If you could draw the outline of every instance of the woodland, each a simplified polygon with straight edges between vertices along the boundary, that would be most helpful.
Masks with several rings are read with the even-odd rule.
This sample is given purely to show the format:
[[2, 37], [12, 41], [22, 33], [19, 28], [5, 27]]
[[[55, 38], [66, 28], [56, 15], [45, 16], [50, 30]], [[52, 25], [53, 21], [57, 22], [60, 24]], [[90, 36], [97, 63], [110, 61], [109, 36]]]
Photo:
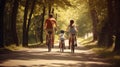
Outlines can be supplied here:
[[[45, 19], [49, 16], [48, 15], [52, 13], [54, 16], [54, 17], [56, 20], [59, 27], [58, 31], [62, 29], [65, 29], [69, 23], [69, 22], [71, 19], [75, 20], [75, 24], [77, 25], [78, 31], [78, 38], [81, 38], [90, 33], [91, 33], [94, 35], [92, 36], [93, 40], [91, 41], [97, 41], [97, 45], [100, 47], [103, 46], [108, 48], [114, 45], [113, 53], [114, 52], [119, 52], [120, 50], [120, 7], [120, 0], [0, 0], [0, 47], [2, 48], [6, 46], [11, 46], [9, 45], [14, 44], [17, 46], [29, 47], [29, 43], [40, 43], [40, 44], [44, 43], [45, 39], [45, 33], [43, 27]], [[56, 37], [57, 37], [59, 33], [56, 33]]]

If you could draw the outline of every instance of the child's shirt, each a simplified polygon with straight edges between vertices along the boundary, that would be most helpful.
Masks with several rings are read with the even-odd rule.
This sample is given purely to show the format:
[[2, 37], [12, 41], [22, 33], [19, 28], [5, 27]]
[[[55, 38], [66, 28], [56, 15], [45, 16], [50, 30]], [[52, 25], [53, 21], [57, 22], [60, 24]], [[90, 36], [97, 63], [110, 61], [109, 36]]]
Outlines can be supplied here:
[[60, 33], [59, 37], [60, 35], [60, 40], [64, 40], [65, 38], [64, 33]]

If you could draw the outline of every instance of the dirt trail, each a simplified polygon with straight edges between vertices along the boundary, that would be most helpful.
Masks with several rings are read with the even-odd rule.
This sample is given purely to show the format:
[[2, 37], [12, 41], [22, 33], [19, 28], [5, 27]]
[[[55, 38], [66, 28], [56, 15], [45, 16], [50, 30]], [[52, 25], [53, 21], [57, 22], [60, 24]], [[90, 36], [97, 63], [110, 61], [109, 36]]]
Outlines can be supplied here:
[[3, 52], [0, 53], [0, 67], [112, 67], [111, 65], [106, 59], [102, 58], [101, 58], [94, 53], [93, 51], [88, 49], [83, 46], [79, 45], [78, 46], [75, 51], [75, 53], [70, 53], [72, 52], [68, 49], [65, 49], [65, 52], [61, 53], [58, 47], [58, 44], [54, 45], [57, 47], [53, 48], [51, 52], [47, 52], [47, 48], [44, 47], [43, 49], [43, 47], [39, 48], [32, 48], [24, 49], [17, 51], [12, 51], [14, 52], [9, 51]]

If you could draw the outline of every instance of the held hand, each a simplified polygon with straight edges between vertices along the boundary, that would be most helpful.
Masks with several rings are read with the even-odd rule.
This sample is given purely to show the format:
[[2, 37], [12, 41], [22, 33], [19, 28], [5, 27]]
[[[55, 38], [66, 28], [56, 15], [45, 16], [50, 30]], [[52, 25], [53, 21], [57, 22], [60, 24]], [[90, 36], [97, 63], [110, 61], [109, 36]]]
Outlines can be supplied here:
[[60, 29], [57, 25], [55, 28], [55, 32], [56, 31], [59, 29]]
[[55, 28], [55, 33], [57, 30], [57, 28]]
[[56, 34], [58, 31], [59, 27], [55, 27], [54, 29]]
[[44, 30], [46, 30], [46, 27], [44, 27]]

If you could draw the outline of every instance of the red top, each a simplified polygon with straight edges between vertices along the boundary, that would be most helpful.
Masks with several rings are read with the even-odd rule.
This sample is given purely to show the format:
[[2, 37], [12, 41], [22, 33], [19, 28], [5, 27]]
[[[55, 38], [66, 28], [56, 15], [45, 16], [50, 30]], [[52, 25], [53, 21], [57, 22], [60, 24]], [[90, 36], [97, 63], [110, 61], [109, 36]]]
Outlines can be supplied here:
[[48, 18], [48, 20], [47, 18], [45, 23], [46, 25], [46, 29], [53, 29], [54, 25], [55, 23], [56, 25], [56, 22], [54, 18]]

